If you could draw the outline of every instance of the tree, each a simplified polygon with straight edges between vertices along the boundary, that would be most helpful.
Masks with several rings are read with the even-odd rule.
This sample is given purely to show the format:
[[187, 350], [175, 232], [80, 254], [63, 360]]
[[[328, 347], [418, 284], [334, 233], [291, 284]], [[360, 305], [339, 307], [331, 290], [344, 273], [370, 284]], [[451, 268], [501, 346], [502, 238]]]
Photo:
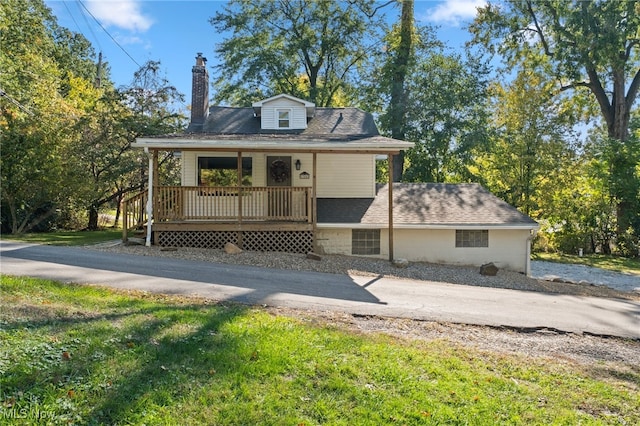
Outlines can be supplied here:
[[79, 80], [73, 75], [83, 74], [93, 52], [81, 36], [66, 38], [63, 47], [58, 36], [62, 33], [49, 9], [40, 0], [8, 0], [0, 3], [0, 45], [2, 49], [0, 56], [0, 88], [2, 95], [0, 102], [1, 182], [2, 192], [3, 228], [13, 233], [20, 233], [35, 229], [56, 215], [57, 211], [72, 195], [64, 149], [70, 141], [67, 131], [81, 112], [68, 98], [69, 93], [76, 89], [75, 85]]
[[[599, 107], [600, 117], [606, 125], [608, 137], [625, 144], [629, 137], [630, 116], [640, 85], [640, 37], [640, 3], [636, 1], [583, 1], [579, 2], [519, 0], [507, 0], [502, 7], [491, 3], [480, 9], [476, 20], [470, 27], [475, 42], [484, 45], [492, 52], [504, 54], [509, 67], [520, 65], [543, 70], [556, 81], [555, 94], [570, 90], [587, 90]], [[619, 234], [623, 233], [631, 223], [633, 200], [628, 199], [628, 194], [621, 192], [610, 195], [617, 200], [617, 225]], [[611, 171], [615, 175], [628, 175], [634, 173], [627, 160], [612, 165], [623, 169]]]
[[[328, 0], [307, 1], [303, 0], [266, 0], [252, 1], [232, 0], [225, 8], [210, 19], [211, 24], [221, 33], [230, 31], [234, 34], [219, 44], [215, 51], [223, 61], [217, 68], [218, 78], [213, 82], [218, 91], [215, 96], [217, 101], [227, 101], [239, 105], [246, 105], [257, 99], [281, 93], [287, 93], [313, 102], [322, 107], [335, 106], [336, 95], [349, 96], [357, 79], [358, 67], [367, 61], [371, 47], [368, 43], [375, 43], [375, 33], [382, 24], [382, 20], [376, 17], [373, 0], [354, 0], [347, 2]], [[304, 87], [300, 85], [300, 76], [304, 76]]]
[[[183, 128], [184, 117], [173, 111], [171, 107], [175, 102], [183, 100], [183, 96], [164, 78], [160, 76], [160, 63], [156, 61], [148, 61], [135, 74], [131, 86], [116, 90], [107, 89], [79, 121], [76, 128], [80, 137], [75, 141], [69, 153], [72, 160], [85, 166], [76, 170], [75, 181], [84, 183], [78, 191], [78, 198], [88, 213], [88, 229], [97, 229], [99, 212], [103, 206], [114, 202], [118, 207], [123, 197], [130, 192], [142, 190], [147, 183], [145, 172], [146, 164], [145, 157], [139, 151], [130, 149], [136, 137], [168, 133], [173, 133]], [[169, 154], [162, 158], [163, 163], [174, 159]], [[117, 209], [116, 224], [119, 215]]]
[[576, 161], [575, 147], [569, 142], [576, 139], [572, 128], [572, 111], [559, 99], [552, 99], [549, 87], [551, 83], [538, 73], [532, 70], [520, 70], [512, 82], [503, 86], [495, 82], [490, 89], [493, 95], [493, 126], [495, 131], [490, 143], [478, 162], [477, 174], [482, 176], [485, 183], [491, 191], [526, 214], [536, 217], [549, 217], [545, 207], [550, 207], [545, 195], [552, 194], [561, 183], [563, 170]]
[[[405, 84], [412, 60], [414, 60], [414, 51], [413, 40], [416, 36], [414, 17], [414, 4], [413, 0], [402, 0], [402, 4], [397, 47], [393, 49], [390, 71], [391, 76], [390, 101], [387, 113], [389, 117], [390, 125], [391, 137], [400, 140], [405, 140], [406, 111], [407, 105], [407, 96]], [[393, 158], [394, 164], [392, 182], [401, 182], [404, 169], [404, 151], [400, 151], [400, 153]]]
[[406, 139], [415, 143], [415, 147], [407, 151], [406, 156], [408, 160], [403, 180], [413, 182], [446, 182], [472, 179], [468, 168], [473, 159], [474, 151], [487, 140], [486, 84], [482, 77], [484, 73], [483, 67], [471, 61], [463, 61], [458, 55], [448, 55], [440, 50], [423, 56], [409, 72], [410, 78], [406, 81], [407, 105], [405, 128]]

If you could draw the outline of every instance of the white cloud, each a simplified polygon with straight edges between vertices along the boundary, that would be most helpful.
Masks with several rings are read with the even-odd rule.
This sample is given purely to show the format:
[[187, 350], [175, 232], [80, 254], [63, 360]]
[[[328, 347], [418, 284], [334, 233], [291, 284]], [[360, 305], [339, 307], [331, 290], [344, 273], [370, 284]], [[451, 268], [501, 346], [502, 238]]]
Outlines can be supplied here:
[[430, 9], [426, 12], [425, 20], [431, 22], [443, 25], [459, 26], [462, 22], [471, 20], [476, 16], [478, 7], [485, 6], [488, 0], [445, 0], [445, 1]]
[[142, 44], [144, 41], [140, 37], [136, 36], [127, 36], [119, 34], [116, 34], [114, 37], [120, 45], [127, 45]]
[[143, 14], [141, 9], [140, 0], [100, 0], [94, 1], [92, 0], [85, 3], [88, 8], [95, 17], [105, 26], [112, 26], [132, 31], [141, 32], [147, 31], [153, 23], [151, 19]]

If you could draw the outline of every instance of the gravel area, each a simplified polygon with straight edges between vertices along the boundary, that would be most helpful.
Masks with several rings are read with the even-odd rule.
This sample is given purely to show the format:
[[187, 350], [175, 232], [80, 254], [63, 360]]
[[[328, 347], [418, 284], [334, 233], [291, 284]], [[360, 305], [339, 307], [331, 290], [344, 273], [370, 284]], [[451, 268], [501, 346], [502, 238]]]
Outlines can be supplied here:
[[154, 256], [205, 261], [219, 263], [248, 265], [282, 269], [303, 270], [320, 272], [366, 276], [380, 276], [488, 287], [600, 297], [610, 297], [640, 300], [640, 293], [631, 291], [621, 291], [601, 285], [582, 283], [556, 282], [532, 278], [519, 273], [504, 270], [500, 270], [496, 276], [484, 276], [479, 274], [479, 268], [464, 266], [443, 265], [420, 262], [411, 262], [407, 268], [397, 268], [386, 260], [342, 255], [323, 255], [320, 261], [308, 259], [302, 254], [251, 252], [246, 251], [238, 254], [228, 254], [223, 250], [214, 249], [145, 247], [140, 245], [124, 245], [115, 242], [91, 247], [96, 249], [147, 256]]
[[[454, 344], [494, 352], [546, 358], [587, 365], [591, 368], [619, 377], [640, 376], [640, 341], [634, 340], [562, 333], [552, 330], [527, 330], [489, 327], [394, 318], [360, 316], [337, 312], [300, 310], [284, 308], [267, 308], [274, 314], [292, 316], [303, 320], [364, 333], [385, 333], [401, 338], [416, 340], [447, 340]], [[638, 292], [624, 292], [603, 286], [552, 282], [531, 278], [517, 273], [500, 270], [496, 277], [484, 277], [478, 273], [478, 268], [472, 267], [438, 265], [426, 263], [412, 263], [406, 268], [396, 268], [385, 260], [333, 255], [324, 255], [320, 261], [307, 259], [305, 255], [277, 253], [243, 252], [239, 254], [227, 254], [222, 250], [189, 248], [163, 249], [159, 247], [129, 246], [114, 243], [90, 247], [101, 251], [214, 262], [333, 273], [372, 276], [384, 276], [470, 285], [599, 297], [611, 297], [640, 300]], [[640, 387], [636, 382], [635, 390]]]
[[576, 283], [590, 283], [596, 285], [605, 286], [626, 292], [634, 292], [640, 294], [640, 275], [635, 274], [610, 271], [595, 267], [585, 265], [569, 264], [540, 261], [532, 261], [532, 276], [536, 278], [548, 281], [562, 281]]

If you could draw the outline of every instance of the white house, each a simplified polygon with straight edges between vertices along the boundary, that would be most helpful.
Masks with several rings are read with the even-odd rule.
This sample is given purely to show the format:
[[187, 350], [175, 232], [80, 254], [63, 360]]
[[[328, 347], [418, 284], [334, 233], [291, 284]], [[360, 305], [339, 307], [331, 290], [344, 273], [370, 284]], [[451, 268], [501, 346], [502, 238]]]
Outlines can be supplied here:
[[[539, 224], [476, 184], [376, 184], [376, 157], [386, 156], [392, 169], [392, 156], [412, 147], [412, 143], [380, 136], [371, 114], [356, 108], [319, 108], [310, 102], [284, 94], [265, 99], [245, 108], [208, 106], [208, 76], [205, 59], [199, 53], [193, 70], [192, 118], [186, 133], [182, 134], [138, 138], [132, 146], [145, 149], [150, 158], [150, 190], [128, 201], [125, 213], [128, 222], [147, 223], [149, 243], [168, 246], [222, 247], [230, 241], [246, 250], [338, 254], [441, 263], [479, 265], [490, 261], [502, 268], [529, 273], [530, 238]], [[157, 184], [158, 151], [180, 151], [182, 162], [182, 181], [179, 187], [162, 187]]]

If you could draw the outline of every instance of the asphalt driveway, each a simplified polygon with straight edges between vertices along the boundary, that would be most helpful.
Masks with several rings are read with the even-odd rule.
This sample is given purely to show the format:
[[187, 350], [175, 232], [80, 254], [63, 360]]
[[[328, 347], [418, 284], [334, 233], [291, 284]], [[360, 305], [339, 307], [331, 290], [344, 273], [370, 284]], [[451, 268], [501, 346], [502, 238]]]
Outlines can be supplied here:
[[411, 318], [423, 320], [532, 329], [545, 328], [568, 332], [627, 337], [640, 339], [640, 303], [634, 301], [563, 295], [469, 286], [427, 281], [367, 277], [284, 270], [151, 257], [107, 253], [79, 248], [44, 246], [4, 241], [0, 241], [0, 270], [3, 274], [32, 276], [69, 282], [98, 284], [116, 288], [131, 289], [170, 294], [195, 295], [223, 301], [320, 310], [331, 310], [356, 314]]

